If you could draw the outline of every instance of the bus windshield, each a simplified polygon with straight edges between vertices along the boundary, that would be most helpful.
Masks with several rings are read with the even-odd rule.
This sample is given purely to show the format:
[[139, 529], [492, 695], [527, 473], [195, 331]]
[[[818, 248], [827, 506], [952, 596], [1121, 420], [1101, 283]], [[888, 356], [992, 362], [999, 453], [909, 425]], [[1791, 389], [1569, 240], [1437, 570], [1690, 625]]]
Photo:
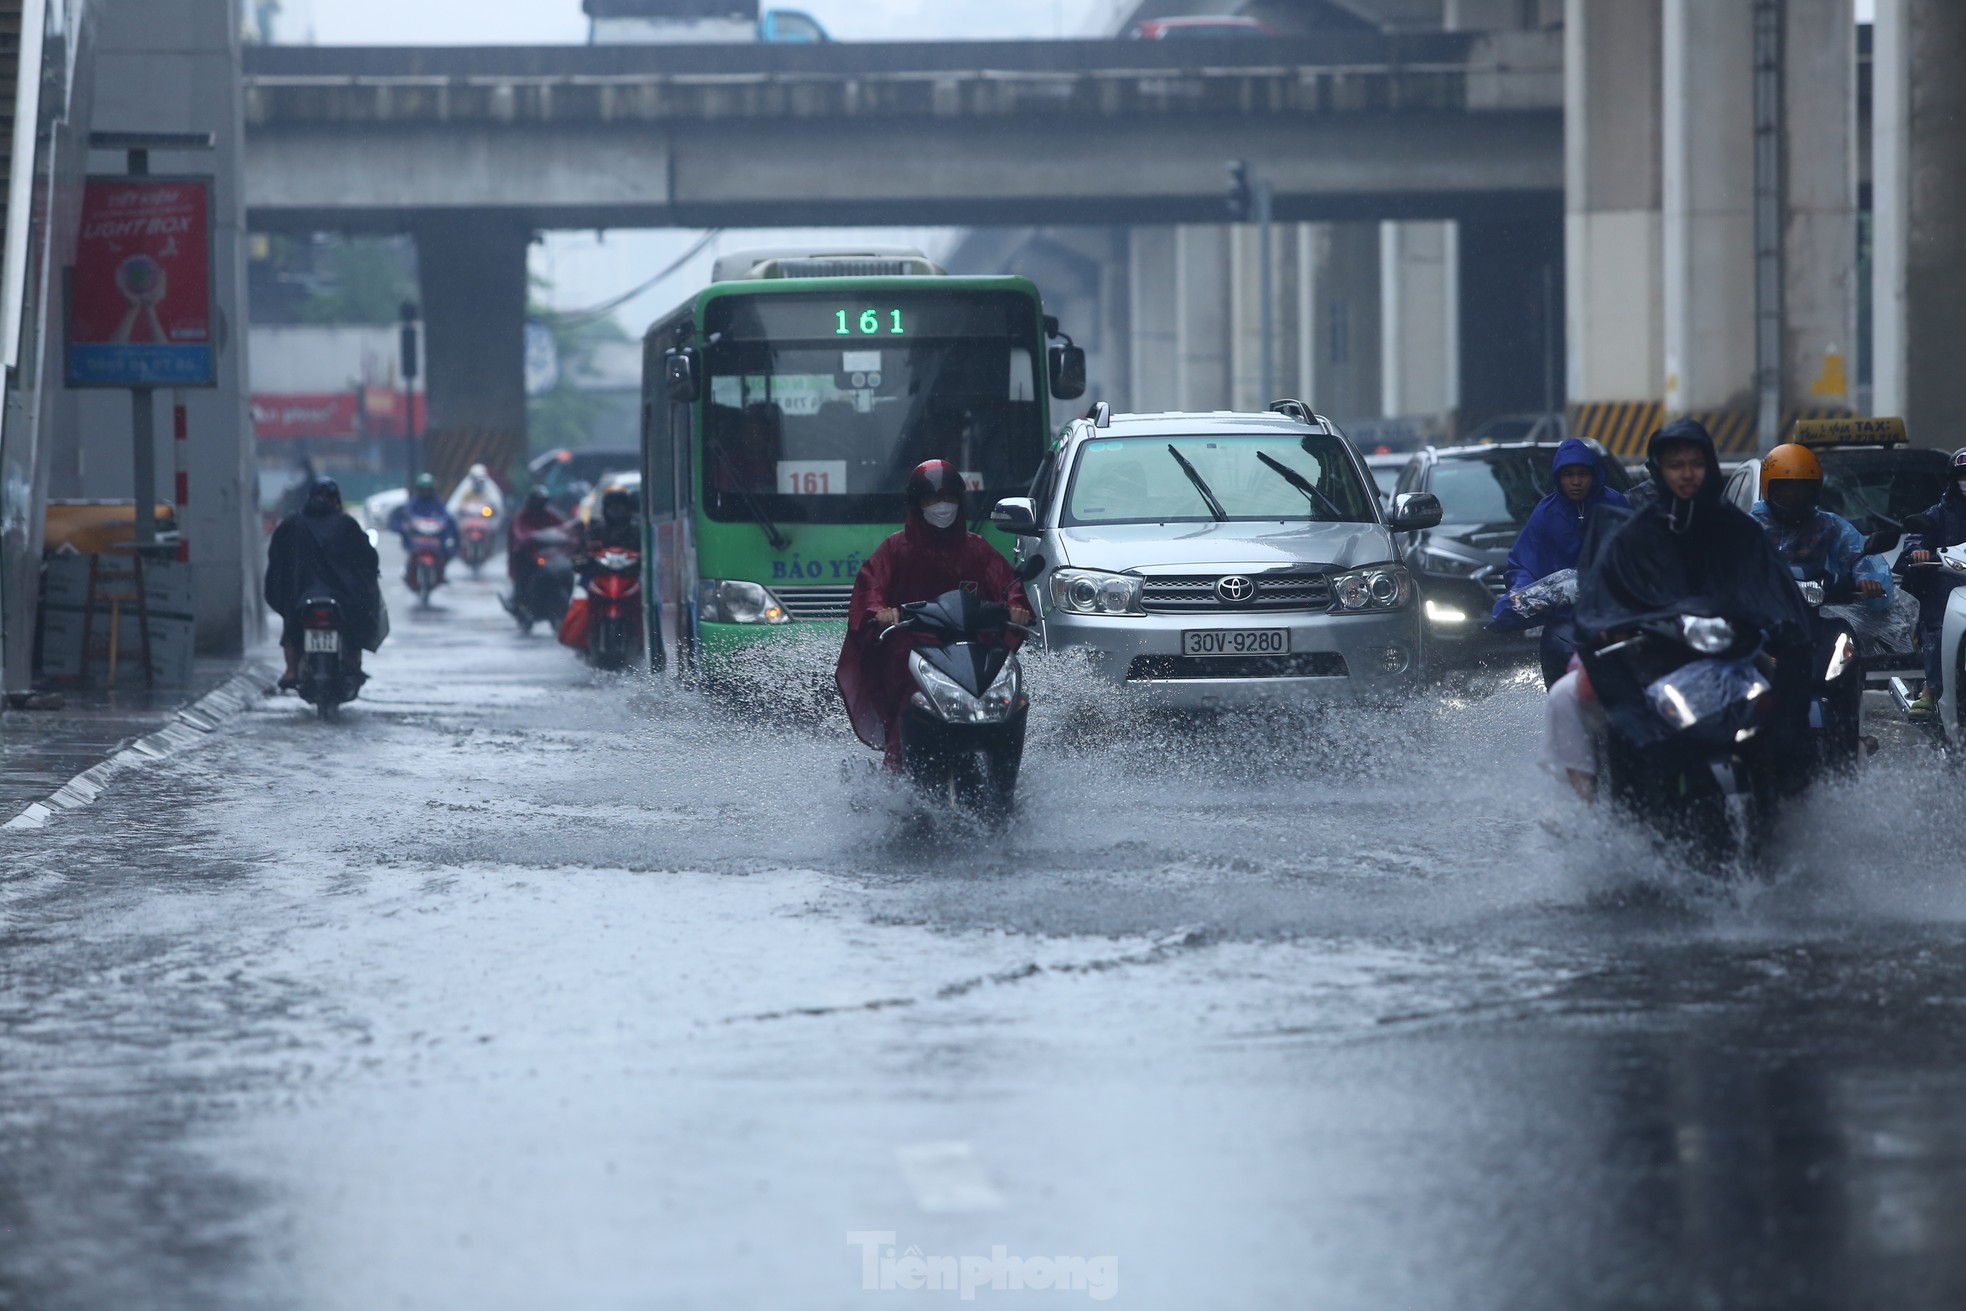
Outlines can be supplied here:
[[709, 389], [704, 417], [703, 506], [711, 519], [732, 522], [763, 518], [776, 523], [898, 523], [905, 515], [904, 487], [911, 468], [927, 459], [947, 459], [961, 470], [972, 491], [1003, 496], [1026, 488], [1042, 455], [1045, 434], [1034, 308], [1024, 298], [996, 293], [973, 295], [913, 293], [880, 297], [863, 305], [860, 297], [729, 297], [711, 306], [710, 344], [703, 353]]

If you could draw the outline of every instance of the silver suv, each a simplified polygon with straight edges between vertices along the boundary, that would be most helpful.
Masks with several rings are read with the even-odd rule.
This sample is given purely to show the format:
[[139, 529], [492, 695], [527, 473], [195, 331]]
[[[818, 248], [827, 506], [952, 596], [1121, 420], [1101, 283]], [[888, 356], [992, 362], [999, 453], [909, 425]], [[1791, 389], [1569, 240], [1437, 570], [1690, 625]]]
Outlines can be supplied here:
[[1404, 494], [1382, 514], [1362, 457], [1336, 425], [1296, 401], [1279, 401], [1266, 413], [1112, 415], [1103, 404], [1068, 428], [1040, 468], [1030, 497], [1001, 499], [990, 515], [993, 525], [1020, 538], [1019, 557], [1035, 551], [1046, 560], [1045, 572], [1028, 588], [1038, 608], [1047, 650], [1088, 652], [1116, 685], [1152, 690], [1165, 705], [1200, 708], [1278, 693], [1375, 700], [1404, 692], [1422, 676], [1424, 641], [1413, 579], [1396, 557], [1392, 533], [1428, 529], [1440, 520], [1439, 502], [1425, 493]]

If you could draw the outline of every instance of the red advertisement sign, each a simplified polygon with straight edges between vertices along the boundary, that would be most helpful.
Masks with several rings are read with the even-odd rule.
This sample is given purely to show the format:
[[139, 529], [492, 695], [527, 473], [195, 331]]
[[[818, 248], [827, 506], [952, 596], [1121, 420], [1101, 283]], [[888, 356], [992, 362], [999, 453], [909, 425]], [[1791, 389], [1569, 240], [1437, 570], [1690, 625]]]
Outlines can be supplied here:
[[215, 345], [212, 328], [210, 184], [205, 178], [97, 177], [86, 182], [77, 252], [68, 287], [68, 382], [75, 387], [191, 387], [215, 385]]
[[359, 434], [359, 408], [357, 394], [349, 392], [326, 394], [255, 394], [251, 400], [255, 434], [261, 440], [287, 440], [305, 438], [355, 439]]

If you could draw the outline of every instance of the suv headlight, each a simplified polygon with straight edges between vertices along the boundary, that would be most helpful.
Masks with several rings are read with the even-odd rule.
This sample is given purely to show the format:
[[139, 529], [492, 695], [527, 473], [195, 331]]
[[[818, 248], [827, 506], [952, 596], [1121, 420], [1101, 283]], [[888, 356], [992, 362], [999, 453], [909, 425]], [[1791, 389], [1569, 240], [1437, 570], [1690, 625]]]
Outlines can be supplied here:
[[1332, 597], [1331, 610], [1335, 613], [1385, 612], [1402, 608], [1411, 602], [1413, 595], [1411, 576], [1406, 567], [1396, 564], [1385, 564], [1333, 575], [1329, 579]]
[[980, 699], [927, 662], [919, 651], [910, 651], [909, 667], [919, 689], [912, 699], [918, 705], [931, 710], [944, 721], [960, 723], [1002, 723], [1026, 703], [1021, 687], [1021, 669], [1015, 657], [1010, 658]]
[[705, 622], [739, 624], [782, 624], [791, 622], [792, 617], [777, 597], [768, 589], [757, 583], [739, 580], [704, 579], [699, 582], [698, 598], [700, 619]]
[[1424, 572], [1456, 577], [1471, 577], [1485, 568], [1485, 564], [1431, 548], [1425, 548], [1419, 553]]
[[1053, 603], [1056, 608], [1073, 614], [1144, 615], [1140, 602], [1143, 581], [1141, 577], [1095, 570], [1059, 568], [1050, 575], [1050, 585]]

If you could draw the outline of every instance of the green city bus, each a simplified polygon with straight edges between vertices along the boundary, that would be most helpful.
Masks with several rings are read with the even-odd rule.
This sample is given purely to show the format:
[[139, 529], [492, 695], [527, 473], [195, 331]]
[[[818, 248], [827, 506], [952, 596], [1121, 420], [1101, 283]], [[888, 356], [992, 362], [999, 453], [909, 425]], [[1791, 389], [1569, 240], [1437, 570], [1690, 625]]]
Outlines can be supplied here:
[[[876, 256], [729, 256], [719, 261], [717, 280], [652, 326], [643, 341], [643, 453], [644, 587], [651, 667], [715, 678], [748, 649], [802, 634], [841, 633], [859, 566], [905, 517], [904, 484], [912, 468], [928, 458], [947, 459], [963, 472], [981, 517], [998, 498], [1026, 490], [1050, 440], [1049, 398], [1073, 399], [1084, 390], [1084, 354], [1069, 342], [1045, 349], [1057, 326], [1044, 316], [1037, 287], [1023, 277], [952, 277], [918, 254], [888, 253]], [[1012, 540], [982, 525], [1000, 550]]]

